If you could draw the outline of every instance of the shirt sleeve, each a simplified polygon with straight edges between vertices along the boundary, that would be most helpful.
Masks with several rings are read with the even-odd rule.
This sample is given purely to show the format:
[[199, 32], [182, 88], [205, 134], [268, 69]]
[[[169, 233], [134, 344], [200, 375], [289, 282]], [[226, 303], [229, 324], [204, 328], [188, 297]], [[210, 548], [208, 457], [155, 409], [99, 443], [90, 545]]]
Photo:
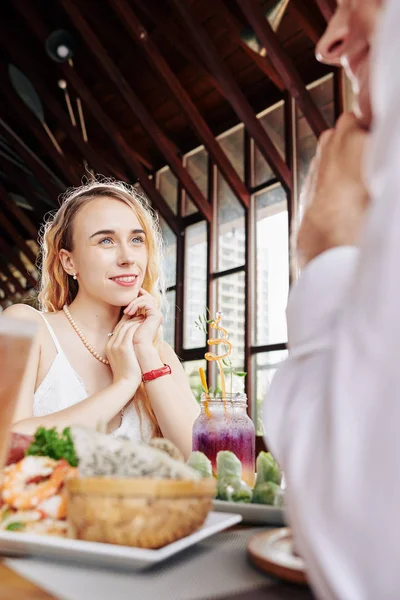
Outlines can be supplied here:
[[290, 350], [288, 359], [277, 373], [265, 402], [264, 417], [267, 442], [283, 468], [287, 482], [287, 514], [294, 531], [297, 544], [307, 563], [309, 576], [319, 597], [355, 600], [395, 599], [399, 597], [398, 558], [400, 554], [400, 535], [397, 527], [400, 502], [400, 480], [397, 475], [400, 452], [400, 112], [398, 108], [400, 93], [400, 74], [388, 68], [400, 51], [400, 4], [394, 0], [388, 0], [389, 4], [378, 39], [381, 50], [377, 57], [375, 78], [377, 121], [370, 152], [368, 178], [372, 201], [360, 250], [345, 248], [332, 250], [312, 261], [291, 293], [287, 312]]

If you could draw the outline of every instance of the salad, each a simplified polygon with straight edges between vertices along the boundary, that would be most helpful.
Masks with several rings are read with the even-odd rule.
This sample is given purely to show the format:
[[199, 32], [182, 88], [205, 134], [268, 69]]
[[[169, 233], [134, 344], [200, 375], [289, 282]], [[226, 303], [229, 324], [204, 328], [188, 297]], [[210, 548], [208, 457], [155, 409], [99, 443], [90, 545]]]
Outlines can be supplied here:
[[[250, 488], [242, 479], [242, 464], [235, 454], [229, 451], [220, 451], [217, 455], [217, 492], [216, 499], [226, 501], [282, 506], [283, 502], [282, 489], [282, 474], [273, 456], [268, 452], [260, 452], [256, 461], [256, 480], [254, 488]], [[213, 477], [211, 462], [203, 452], [195, 451], [191, 455], [187, 463], [203, 477]]]

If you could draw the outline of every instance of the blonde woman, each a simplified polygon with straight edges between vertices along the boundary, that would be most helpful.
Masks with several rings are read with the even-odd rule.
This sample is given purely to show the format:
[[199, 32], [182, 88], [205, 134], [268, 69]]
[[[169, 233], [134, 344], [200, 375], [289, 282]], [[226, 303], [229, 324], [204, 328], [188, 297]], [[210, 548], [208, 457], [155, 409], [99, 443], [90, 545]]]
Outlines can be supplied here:
[[161, 339], [160, 284], [160, 257], [161, 239], [158, 225], [145, 200], [132, 188], [117, 182], [96, 182], [74, 189], [66, 198], [52, 220], [46, 224], [42, 241], [42, 266], [39, 298], [41, 313], [25, 305], [13, 305], [4, 312], [16, 318], [36, 321], [39, 333], [24, 383], [13, 426], [15, 432], [32, 434], [39, 425], [60, 428], [75, 424], [95, 427], [99, 421], [106, 423], [108, 434], [146, 440], [160, 434], [169, 439], [188, 457], [191, 450], [192, 425], [198, 414], [198, 408], [179, 360], [170, 346]]

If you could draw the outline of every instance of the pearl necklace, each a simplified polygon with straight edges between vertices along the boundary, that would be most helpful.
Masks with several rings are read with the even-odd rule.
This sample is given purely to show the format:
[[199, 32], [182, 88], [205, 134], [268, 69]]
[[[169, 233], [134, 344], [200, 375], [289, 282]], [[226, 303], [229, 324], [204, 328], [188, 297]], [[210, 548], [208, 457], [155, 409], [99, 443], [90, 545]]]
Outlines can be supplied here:
[[95, 351], [93, 347], [88, 341], [76, 323], [71, 314], [66, 304], [63, 306], [63, 310], [68, 320], [73, 328], [76, 332], [87, 349], [94, 357], [105, 365], [109, 365], [108, 359], [101, 357], [99, 353]]

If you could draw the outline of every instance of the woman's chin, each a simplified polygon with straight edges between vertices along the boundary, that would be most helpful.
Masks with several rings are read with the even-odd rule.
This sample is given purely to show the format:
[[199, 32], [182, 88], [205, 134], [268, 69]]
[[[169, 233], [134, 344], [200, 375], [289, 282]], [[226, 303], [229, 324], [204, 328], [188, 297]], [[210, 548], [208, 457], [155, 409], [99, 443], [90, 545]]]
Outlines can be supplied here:
[[369, 92], [362, 91], [356, 98], [354, 105], [354, 112], [357, 118], [359, 125], [363, 128], [369, 130], [371, 129], [373, 118], [372, 110]]

